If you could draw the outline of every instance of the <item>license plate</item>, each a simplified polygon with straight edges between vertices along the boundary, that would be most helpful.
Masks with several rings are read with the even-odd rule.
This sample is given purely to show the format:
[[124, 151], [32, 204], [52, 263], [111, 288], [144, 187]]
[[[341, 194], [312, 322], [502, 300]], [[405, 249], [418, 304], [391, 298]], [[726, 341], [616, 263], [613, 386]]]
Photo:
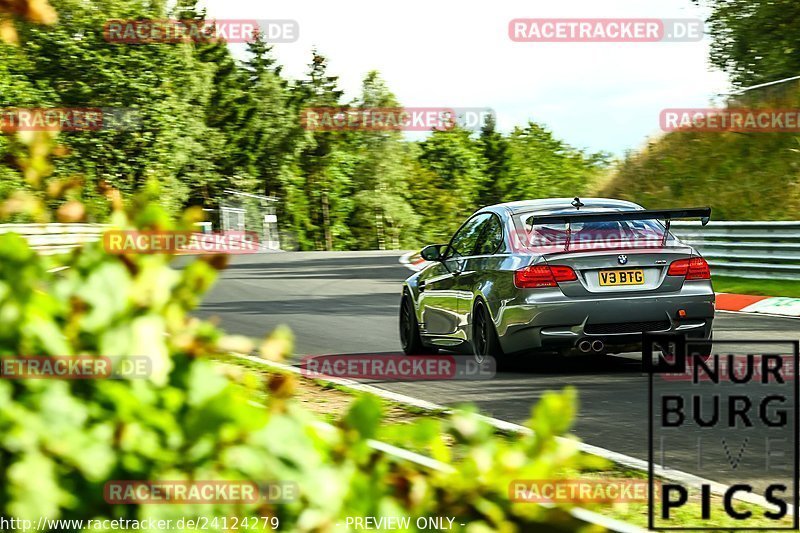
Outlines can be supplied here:
[[608, 270], [599, 272], [599, 282], [600, 286], [640, 285], [644, 285], [644, 272], [640, 269], [636, 269], [634, 270]]

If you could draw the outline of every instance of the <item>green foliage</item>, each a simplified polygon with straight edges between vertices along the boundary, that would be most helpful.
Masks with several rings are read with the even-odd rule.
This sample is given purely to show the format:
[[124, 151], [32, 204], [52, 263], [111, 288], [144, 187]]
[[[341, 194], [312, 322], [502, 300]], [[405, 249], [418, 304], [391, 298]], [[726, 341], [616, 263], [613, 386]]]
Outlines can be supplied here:
[[[354, 199], [353, 215], [349, 222], [358, 248], [365, 249], [375, 248], [382, 249], [413, 245], [417, 243], [414, 237], [420, 218], [408, 202], [415, 194], [413, 183], [409, 183], [409, 169], [413, 157], [400, 132], [385, 132], [375, 131], [352, 135], [349, 145], [356, 158], [356, 166], [354, 174], [354, 188], [356, 192]], [[354, 107], [361, 108], [375, 107], [382, 108], [396, 108], [400, 105], [377, 72], [373, 71], [366, 75], [362, 85], [362, 94]]]
[[[299, 119], [302, 109], [315, 106], [398, 107], [402, 105], [375, 70], [365, 75], [360, 96], [344, 105], [336, 74], [329, 73], [328, 59], [314, 49], [306, 76], [299, 80], [285, 79], [269, 45], [261, 37], [248, 44], [249, 57], [243, 61], [235, 60], [225, 43], [192, 43], [130, 46], [105, 42], [102, 29], [109, 19], [175, 18], [201, 20], [206, 16], [193, 0], [182, 0], [169, 10], [164, 2], [132, 4], [116, 0], [100, 0], [89, 4], [67, 0], [54, 0], [54, 8], [63, 14], [58, 25], [46, 28], [27, 21], [18, 21], [20, 46], [0, 45], [0, 107], [18, 106], [124, 108], [134, 110], [141, 127], [127, 131], [72, 132], [61, 137], [64, 150], [54, 177], [68, 181], [79, 175], [85, 187], [73, 189], [72, 199], [84, 202], [86, 220], [102, 222], [111, 214], [103, 197], [110, 186], [129, 199], [153, 179], [161, 183], [160, 203], [174, 213], [192, 204], [216, 209], [227, 188], [279, 197], [277, 213], [285, 249], [321, 250], [408, 248], [447, 238], [465, 217], [482, 205], [521, 198], [577, 194], [596, 173], [590, 157], [559, 142], [537, 124], [507, 135], [497, 132], [492, 118], [477, 138], [467, 131], [435, 132], [424, 142], [410, 142], [400, 131], [306, 132]], [[24, 185], [19, 171], [0, 163], [0, 199], [8, 198]], [[0, 135], [0, 159], [14, 148]]]
[[739, 294], [746, 294], [795, 298], [800, 298], [800, 281], [784, 280], [763, 280], [744, 278], [717, 276], [713, 276], [713, 281], [714, 287], [717, 292], [723, 292]]
[[[105, 130], [98, 132], [72, 133], [63, 139], [71, 154], [58, 167], [62, 176], [80, 172], [89, 183], [106, 182], [126, 193], [138, 192], [148, 179], [157, 176], [162, 185], [162, 200], [169, 209], [178, 210], [183, 204], [189, 190], [187, 183], [179, 179], [182, 167], [204, 153], [197, 140], [205, 136], [205, 117], [196, 111], [210, 98], [213, 69], [197, 60], [189, 46], [130, 46], [109, 44], [103, 39], [102, 30], [105, 23], [111, 18], [166, 18], [164, 7], [136, 5], [110, 0], [90, 4], [60, 0], [53, 3], [58, 11], [67, 14], [56, 27], [48, 28], [27, 24], [19, 31], [29, 60], [28, 68], [15, 69], [12, 75], [33, 80], [53, 94], [49, 106], [127, 108], [135, 109], [142, 127], [134, 131]], [[93, 187], [86, 187], [86, 200], [93, 201], [100, 193]], [[107, 213], [93, 213], [101, 217]]]
[[714, 65], [730, 75], [732, 82], [738, 86], [746, 87], [796, 76], [800, 71], [800, 4], [792, 0], [704, 0], [712, 11], [707, 23], [712, 37], [711, 60]]
[[485, 190], [482, 195], [484, 201], [488, 204], [498, 203], [508, 196], [507, 188], [510, 184], [510, 153], [509, 140], [496, 130], [496, 121], [493, 115], [489, 115], [481, 130], [479, 144], [486, 162], [486, 173], [487, 177]]
[[[375, 450], [368, 442], [383, 429], [383, 407], [375, 397], [364, 396], [330, 429], [292, 401], [293, 378], [275, 374], [264, 384], [211, 361], [227, 351], [252, 352], [252, 340], [226, 335], [213, 324], [190, 316], [226, 261], [219, 257], [203, 257], [175, 271], [168, 255], [110, 255], [96, 242], [60, 256], [38, 257], [18, 234], [0, 234], [0, 356], [147, 357], [151, 372], [137, 378], [77, 380], [37, 379], [0, 380], [0, 516], [25, 519], [176, 519], [189, 516], [211, 519], [209, 530], [228, 530], [213, 518], [276, 517], [287, 531], [329, 531], [349, 516], [450, 516], [467, 531], [576, 531], [580, 525], [562, 509], [508, 502], [509, 481], [529, 477], [551, 477], [598, 465], [569, 442], [555, 439], [570, 428], [576, 401], [574, 389], [546, 394], [534, 410], [531, 425], [537, 434], [513, 442], [495, 437], [491, 428], [472, 412], [461, 412], [439, 427], [420, 421], [398, 443], [413, 440], [451, 468], [441, 471], [424, 468]], [[119, 229], [186, 230], [201, 217], [198, 208], [187, 209], [177, 223], [167, 210], [194, 198], [208, 199], [231, 179], [252, 186], [252, 177], [282, 190], [290, 219], [302, 229], [303, 244], [352, 247], [382, 234], [396, 244], [403, 229], [413, 227], [414, 213], [402, 202], [411, 196], [393, 162], [415, 168], [417, 152], [392, 136], [298, 135], [298, 126], [263, 118], [283, 102], [290, 118], [304, 102], [338, 102], [335, 78], [324, 74], [324, 59], [316, 54], [309, 82], [298, 89], [306, 99], [293, 100], [262, 47], [246, 69], [230, 61], [223, 46], [124, 48], [113, 58], [92, 28], [109, 15], [134, 17], [162, 15], [160, 3], [149, 10], [108, 0], [93, 10], [61, 0], [59, 10], [74, 9], [74, 16], [50, 35], [23, 23], [20, 33], [33, 52], [30, 66], [16, 49], [0, 49], [17, 82], [0, 81], [37, 104], [133, 106], [141, 111], [149, 127], [135, 133], [106, 132], [62, 137], [40, 133], [4, 138], [0, 148], [10, 162], [3, 172], [20, 190], [1, 190], [0, 219], [81, 220], [88, 203], [95, 216], [108, 211], [108, 222]], [[111, 505], [103, 498], [105, 482], [113, 480], [295, 482], [299, 497], [290, 503], [138, 505]], [[449, 137], [437, 135], [419, 147], [419, 169], [432, 189], [444, 191], [465, 211], [482, 188], [481, 151], [465, 131]], [[277, 131], [277, 144], [284, 153], [264, 174], [252, 156], [227, 150], [229, 141], [252, 142], [239, 128], [264, 138]], [[257, 347], [263, 358], [280, 359], [291, 351], [291, 333], [280, 327]], [[375, 74], [365, 81], [364, 101], [392, 98]], [[375, 214], [376, 225], [351, 229], [348, 218], [357, 212]], [[352, 197], [356, 182], [375, 191], [374, 200]], [[182, 16], [197, 16], [190, 1], [176, 6]], [[125, 71], [143, 68], [142, 79], [125, 82]], [[245, 89], [244, 79], [255, 84], [255, 95], [268, 95], [264, 104]], [[34, 74], [42, 79], [41, 90], [23, 79]], [[327, 208], [323, 218], [316, 216], [319, 203]], [[208, 120], [217, 113], [227, 113], [222, 121]], [[452, 449], [442, 445], [446, 437], [456, 442]], [[272, 150], [256, 143], [249, 150]], [[239, 176], [219, 179], [224, 171]]]
[[[610, 181], [600, 188], [600, 194], [628, 199], [641, 203], [647, 207], [674, 207], [692, 205], [712, 205], [714, 218], [721, 220], [796, 220], [800, 202], [800, 139], [796, 135], [785, 133], [755, 132], [751, 133], [674, 131], [666, 134], [650, 143], [638, 153], [630, 153], [619, 165]], [[780, 94], [767, 97], [757, 94], [731, 102], [731, 107], [787, 109], [796, 108], [800, 102], [800, 86], [796, 82], [784, 86]]]
[[[246, 373], [212, 362], [229, 351], [251, 353], [256, 346], [246, 337], [226, 336], [218, 327], [190, 315], [226, 263], [222, 257], [202, 257], [175, 271], [167, 254], [110, 255], [96, 242], [62, 255], [39, 258], [20, 235], [9, 233], [0, 236], [0, 358], [34, 354], [47, 357], [146, 357], [151, 371], [145, 376], [90, 380], [22, 379], [0, 380], [0, 516], [35, 521], [43, 519], [79, 520], [132, 519], [177, 520], [185, 516], [208, 518], [211, 531], [229, 530], [220, 518], [256, 518], [263, 529], [265, 517], [278, 519], [282, 531], [328, 531], [352, 516], [451, 517], [457, 520], [455, 530], [516, 532], [544, 527], [556, 531], [575, 531], [580, 526], [565, 510], [509, 501], [508, 486], [513, 479], [550, 478], [598, 466], [597, 460], [578, 454], [574, 441], [556, 440], [571, 427], [576, 405], [576, 390], [545, 394], [532, 411], [533, 435], [511, 442], [496, 437], [492, 428], [470, 411], [459, 412], [439, 427], [425, 420], [395, 436], [399, 444], [424, 448], [447, 467], [429, 469], [375, 450], [368, 442], [385, 430], [382, 404], [375, 396], [363, 395], [333, 426], [322, 425], [291, 398], [295, 377], [275, 373], [264, 384]], [[282, 505], [274, 502], [152, 505], [144, 503], [125, 505], [108, 503], [103, 494], [107, 481], [234, 481], [295, 483], [298, 497]], [[125, 211], [112, 191], [112, 225], [118, 229], [185, 230], [198, 218], [197, 209], [188, 209], [177, 222], [157, 203], [161, 186], [151, 180]], [[28, 185], [33, 191], [49, 190], [47, 159], [56, 147], [48, 134], [20, 138], [28, 154], [22, 161]], [[276, 360], [290, 353], [292, 341], [287, 328], [279, 328], [257, 348], [263, 357]], [[34, 213], [44, 209], [35, 199], [22, 207]], [[452, 448], [443, 445], [445, 438], [456, 442]], [[8, 213], [9, 200], [0, 205]]]
[[436, 235], [438, 239], [449, 238], [465, 219], [469, 215], [482, 205], [482, 199], [478, 196], [485, 186], [485, 173], [486, 162], [478, 145], [467, 131], [457, 128], [447, 131], [434, 131], [429, 138], [419, 144], [419, 153], [418, 158], [421, 169], [416, 178], [414, 205], [423, 215], [423, 236]]
[[[696, 205], [712, 205], [715, 220], [795, 220], [800, 206], [800, 139], [793, 133], [749, 132], [706, 132], [674, 131], [654, 139], [638, 152], [629, 153], [617, 167], [609, 181], [597, 187], [599, 194], [624, 198], [641, 203], [647, 207], [662, 207]], [[735, 86], [750, 86], [797, 75], [800, 70], [798, 50], [798, 3], [786, 0], [770, 1], [708, 0], [712, 11], [708, 22], [712, 36], [711, 59], [716, 66], [728, 73]], [[793, 81], [753, 90], [731, 97], [725, 105], [737, 109], [796, 109], [800, 103], [800, 83]]]
[[590, 155], [571, 147], [554, 137], [551, 132], [539, 124], [529, 123], [525, 129], [515, 128], [510, 137], [510, 165], [511, 183], [504, 184], [507, 191], [506, 197], [515, 200], [564, 196], [568, 197], [581, 196], [596, 178], [607, 163], [608, 156], [602, 153]]
[[[435, 458], [456, 468], [452, 473], [431, 471], [380, 453], [366, 445], [381, 428], [383, 407], [375, 397], [363, 396], [343, 415], [335, 431], [314, 424], [312, 417], [287, 396], [287, 376], [274, 375], [267, 384], [268, 396], [261, 406], [251, 401], [260, 386], [242, 374], [223, 370], [208, 360], [232, 341], [214, 327], [187, 315], [216, 276], [211, 261], [197, 260], [181, 271], [170, 269], [167, 256], [109, 256], [96, 245], [86, 247], [57, 262], [68, 269], [55, 274], [47, 270], [57, 263], [36, 257], [20, 236], [0, 235], [0, 315], [8, 326], [0, 338], [0, 356], [28, 353], [48, 355], [147, 355], [155, 369], [149, 379], [70, 381], [46, 380], [0, 380], [0, 514], [34, 521], [40, 517], [68, 519], [218, 517], [276, 516], [285, 531], [326, 531], [349, 516], [454, 516], [471, 531], [524, 531], [538, 523], [556, 521], [567, 532], [577, 525], [560, 510], [508, 502], [508, 484], [514, 479], [557, 477], [563, 471], [592, 466], [592, 462], [555, 438], [568, 429], [574, 416], [575, 390], [546, 394], [534, 409], [531, 424], [537, 435], [511, 442], [494, 438], [492, 429], [470, 412], [459, 413], [436, 428], [423, 421], [405, 429], [403, 440], [431, 450]], [[101, 496], [107, 480], [279, 480], [296, 482], [300, 488], [298, 501], [286, 504], [142, 505], [108, 505]], [[140, 228], [168, 228], [164, 211], [148, 205], [134, 221]], [[448, 435], [457, 442], [452, 450], [441, 443]]]

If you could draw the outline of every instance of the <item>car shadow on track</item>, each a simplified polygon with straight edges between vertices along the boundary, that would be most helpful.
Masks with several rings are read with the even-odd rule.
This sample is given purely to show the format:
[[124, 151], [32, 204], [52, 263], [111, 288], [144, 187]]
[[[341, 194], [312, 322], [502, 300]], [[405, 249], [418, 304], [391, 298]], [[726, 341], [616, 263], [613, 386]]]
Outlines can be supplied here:
[[509, 358], [501, 363], [499, 370], [505, 373], [563, 374], [610, 373], [642, 373], [642, 367], [640, 354], [627, 354], [623, 356], [608, 356], [602, 355], [565, 357], [542, 355], [524, 356]]
[[355, 317], [366, 316], [395, 316], [397, 312], [397, 306], [396, 302], [387, 303], [386, 293], [375, 293], [377, 294], [320, 296], [282, 300], [244, 300], [215, 302], [211, 301], [203, 304], [202, 312], [208, 315], [223, 315], [233, 313], [255, 315], [277, 315], [281, 316], [292, 315], [304, 316], [309, 314], [326, 315], [350, 315]]

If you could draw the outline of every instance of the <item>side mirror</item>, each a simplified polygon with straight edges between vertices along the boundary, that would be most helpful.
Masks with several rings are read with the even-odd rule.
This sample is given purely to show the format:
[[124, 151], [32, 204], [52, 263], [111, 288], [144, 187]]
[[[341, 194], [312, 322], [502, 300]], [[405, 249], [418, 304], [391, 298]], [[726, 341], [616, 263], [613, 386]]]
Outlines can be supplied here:
[[441, 249], [443, 245], [438, 244], [436, 245], [429, 245], [423, 248], [420, 253], [421, 257], [427, 261], [435, 262], [437, 261], [441, 261], [442, 259]]

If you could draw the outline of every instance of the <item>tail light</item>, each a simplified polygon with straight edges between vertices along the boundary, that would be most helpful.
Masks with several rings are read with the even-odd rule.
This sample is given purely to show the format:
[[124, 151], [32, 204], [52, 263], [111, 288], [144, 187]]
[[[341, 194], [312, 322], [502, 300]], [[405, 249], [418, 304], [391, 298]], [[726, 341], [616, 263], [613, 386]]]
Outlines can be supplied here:
[[564, 282], [577, 280], [577, 276], [574, 270], [567, 266], [556, 265], [552, 266], [548, 265], [535, 265], [516, 270], [514, 276], [514, 283], [517, 288], [557, 287], [558, 282]]
[[667, 274], [670, 276], [684, 276], [687, 280], [710, 279], [710, 269], [706, 260], [701, 257], [695, 257], [688, 259], [683, 259], [677, 260], [671, 263]]

